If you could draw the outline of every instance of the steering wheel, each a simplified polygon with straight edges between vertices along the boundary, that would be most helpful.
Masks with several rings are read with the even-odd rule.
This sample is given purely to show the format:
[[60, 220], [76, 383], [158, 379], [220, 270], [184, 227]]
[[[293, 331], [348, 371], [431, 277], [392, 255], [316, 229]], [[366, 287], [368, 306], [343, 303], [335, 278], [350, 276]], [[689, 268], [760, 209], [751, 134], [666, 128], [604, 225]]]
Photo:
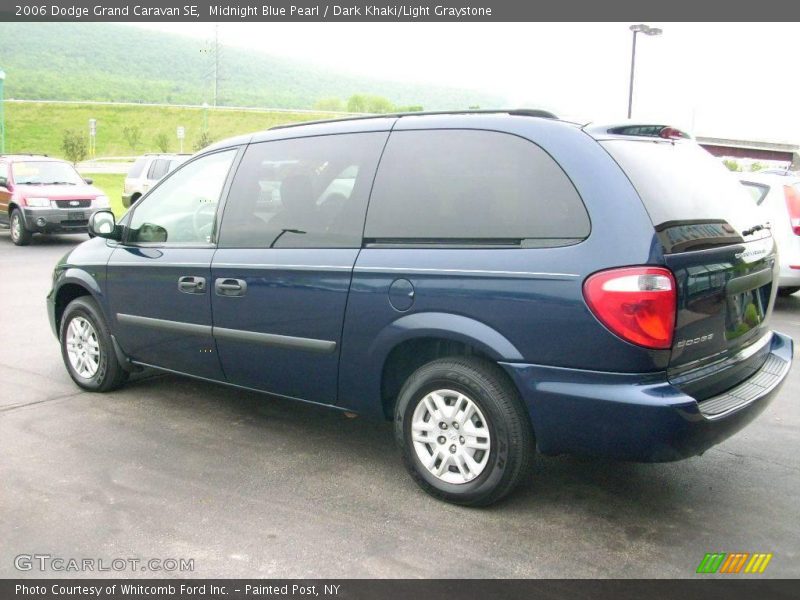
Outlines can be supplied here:
[[213, 220], [217, 207], [216, 203], [201, 200], [200, 203], [195, 210], [192, 216], [192, 223], [195, 234], [202, 239], [204, 233], [202, 229], [208, 229], [208, 235], [211, 231], [211, 227], [213, 227]]

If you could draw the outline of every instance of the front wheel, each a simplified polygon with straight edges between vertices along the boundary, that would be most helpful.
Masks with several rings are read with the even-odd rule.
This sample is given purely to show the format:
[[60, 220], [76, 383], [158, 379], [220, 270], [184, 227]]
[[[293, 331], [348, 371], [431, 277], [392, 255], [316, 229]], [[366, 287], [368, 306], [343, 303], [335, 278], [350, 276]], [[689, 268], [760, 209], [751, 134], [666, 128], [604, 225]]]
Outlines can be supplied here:
[[98, 306], [92, 298], [83, 296], [73, 300], [66, 308], [62, 319], [59, 336], [64, 363], [73, 381], [80, 387], [90, 391], [105, 392], [118, 388], [127, 378], [128, 374], [122, 367], [114, 351], [110, 333]]
[[15, 208], [12, 212], [10, 219], [10, 229], [11, 239], [14, 244], [18, 246], [25, 246], [31, 243], [32, 234], [27, 230], [20, 210]]
[[516, 390], [499, 367], [485, 361], [469, 357], [436, 360], [421, 367], [408, 379], [400, 393], [395, 412], [395, 437], [400, 447], [405, 465], [416, 482], [427, 492], [437, 498], [458, 504], [473, 506], [485, 506], [496, 502], [513, 490], [529, 474], [534, 453], [534, 438], [529, 418]]

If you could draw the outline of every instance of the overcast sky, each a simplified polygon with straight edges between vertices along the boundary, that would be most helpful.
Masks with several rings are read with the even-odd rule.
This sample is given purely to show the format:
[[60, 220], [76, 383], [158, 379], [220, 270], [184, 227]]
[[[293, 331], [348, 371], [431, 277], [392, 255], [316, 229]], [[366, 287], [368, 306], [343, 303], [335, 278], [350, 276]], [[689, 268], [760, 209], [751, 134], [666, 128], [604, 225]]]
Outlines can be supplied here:
[[[507, 105], [546, 108], [563, 117], [583, 121], [618, 121], [626, 117], [631, 45], [630, 23], [567, 24], [511, 23], [226, 23], [219, 25], [222, 43], [380, 79], [459, 86], [492, 92], [508, 99]], [[800, 46], [800, 25], [783, 23], [721, 24], [648, 23], [663, 28], [664, 34], [657, 37], [638, 36], [633, 119], [662, 122], [684, 127], [698, 135], [800, 143], [800, 75], [797, 69]], [[136, 24], [136, 26], [203, 38], [213, 37], [213, 24], [162, 24]]]

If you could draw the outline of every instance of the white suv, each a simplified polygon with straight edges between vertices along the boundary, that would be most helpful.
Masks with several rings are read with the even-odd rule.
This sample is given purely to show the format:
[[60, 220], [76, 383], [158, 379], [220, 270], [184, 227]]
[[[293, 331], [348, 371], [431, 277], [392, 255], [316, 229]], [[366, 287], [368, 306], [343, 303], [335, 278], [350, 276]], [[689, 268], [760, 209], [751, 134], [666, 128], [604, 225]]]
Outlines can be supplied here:
[[740, 174], [740, 181], [750, 193], [758, 207], [763, 211], [764, 220], [771, 223], [773, 234], [778, 247], [780, 264], [779, 291], [780, 295], [788, 295], [800, 291], [800, 177], [789, 171], [779, 174], [774, 172], [766, 173], [757, 172]]
[[189, 158], [190, 154], [146, 154], [136, 160], [125, 179], [122, 199], [123, 205], [127, 208], [133, 204], [164, 176]]

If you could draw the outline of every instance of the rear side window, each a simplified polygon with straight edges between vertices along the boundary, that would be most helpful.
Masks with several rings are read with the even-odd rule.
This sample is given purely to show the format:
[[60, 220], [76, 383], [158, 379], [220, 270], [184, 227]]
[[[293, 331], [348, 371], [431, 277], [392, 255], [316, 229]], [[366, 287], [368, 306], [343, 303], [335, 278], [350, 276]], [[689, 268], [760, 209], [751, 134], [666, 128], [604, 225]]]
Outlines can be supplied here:
[[750, 196], [753, 201], [756, 205], [760, 205], [762, 203], [769, 191], [769, 186], [763, 184], [752, 182], [742, 181], [741, 183]]
[[740, 231], [752, 227], [759, 222], [754, 204], [735, 175], [720, 162], [694, 142], [665, 142], [622, 140], [600, 142], [622, 168], [636, 189], [655, 227], [668, 223], [694, 221], [720, 222], [725, 221]]
[[578, 193], [559, 165], [540, 146], [516, 136], [498, 132], [469, 130], [423, 130], [393, 132], [383, 156], [370, 201], [365, 236], [371, 242], [470, 243], [505, 243], [531, 245], [570, 243], [586, 238], [590, 230], [589, 217]]
[[129, 171], [127, 178], [136, 178], [140, 177], [142, 173], [147, 160], [145, 157], [140, 157], [142, 158], [137, 159]]
[[361, 246], [367, 200], [379, 158], [388, 134], [383, 132], [309, 137], [258, 143], [248, 148], [238, 168], [226, 203], [219, 239], [219, 247], [258, 248], [357, 248]]
[[170, 161], [165, 159], [158, 159], [153, 161], [148, 173], [148, 179], [152, 180], [157, 181], [164, 177], [169, 170]]

